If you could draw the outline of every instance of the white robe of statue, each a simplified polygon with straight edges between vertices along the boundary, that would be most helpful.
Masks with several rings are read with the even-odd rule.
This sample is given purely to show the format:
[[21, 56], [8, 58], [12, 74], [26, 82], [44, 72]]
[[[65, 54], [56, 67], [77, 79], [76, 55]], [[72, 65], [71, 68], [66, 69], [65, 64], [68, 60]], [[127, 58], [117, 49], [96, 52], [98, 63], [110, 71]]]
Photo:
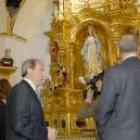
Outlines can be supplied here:
[[84, 45], [81, 51], [82, 57], [83, 55], [85, 70], [86, 68], [86, 76], [92, 76], [96, 75], [101, 72], [102, 68], [101, 51], [101, 45], [99, 40], [97, 36], [95, 36], [93, 28], [90, 25], [88, 28], [88, 32], [89, 34], [85, 41]]

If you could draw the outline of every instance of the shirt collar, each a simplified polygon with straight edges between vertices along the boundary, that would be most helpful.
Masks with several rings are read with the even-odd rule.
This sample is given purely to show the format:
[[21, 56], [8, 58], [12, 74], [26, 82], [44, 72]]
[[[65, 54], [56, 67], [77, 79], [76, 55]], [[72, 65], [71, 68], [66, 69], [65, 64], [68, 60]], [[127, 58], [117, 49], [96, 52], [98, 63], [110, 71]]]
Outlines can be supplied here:
[[36, 88], [32, 81], [27, 78], [23, 78], [23, 80], [24, 80], [32, 87], [35, 92], [36, 92]]
[[123, 61], [129, 58], [133, 57], [137, 57], [137, 54], [134, 53], [126, 55], [123, 59]]

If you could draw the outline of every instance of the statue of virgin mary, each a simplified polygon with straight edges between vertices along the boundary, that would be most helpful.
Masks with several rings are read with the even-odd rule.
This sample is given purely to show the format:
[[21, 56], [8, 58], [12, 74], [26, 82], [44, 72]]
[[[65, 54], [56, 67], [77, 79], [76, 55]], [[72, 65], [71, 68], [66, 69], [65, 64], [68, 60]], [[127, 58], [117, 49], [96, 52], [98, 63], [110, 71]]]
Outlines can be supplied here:
[[84, 62], [84, 66], [86, 70], [86, 76], [90, 76], [91, 77], [95, 75], [96, 75], [102, 71], [102, 59], [101, 48], [101, 44], [98, 38], [95, 34], [94, 30], [92, 26], [88, 26], [88, 35], [86, 39], [83, 47], [81, 51], [81, 53], [83, 57]]

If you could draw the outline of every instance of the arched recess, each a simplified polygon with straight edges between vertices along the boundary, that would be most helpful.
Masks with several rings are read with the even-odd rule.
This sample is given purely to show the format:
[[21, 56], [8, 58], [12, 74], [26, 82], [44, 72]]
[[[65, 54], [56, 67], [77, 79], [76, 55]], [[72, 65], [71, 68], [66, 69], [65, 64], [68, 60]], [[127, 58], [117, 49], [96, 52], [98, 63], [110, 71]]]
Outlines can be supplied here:
[[[73, 64], [74, 68], [74, 73], [75, 77], [74, 78], [75, 84], [75, 88], [79, 87], [78, 78], [80, 76], [85, 76], [85, 70], [83, 60], [81, 53], [81, 50], [88, 35], [88, 26], [92, 26], [94, 30], [96, 35], [97, 35], [99, 39], [101, 44], [102, 60], [102, 69], [105, 69], [110, 65], [109, 50], [110, 47], [109, 47], [111, 39], [109, 39], [110, 33], [109, 28], [109, 24], [105, 21], [104, 17], [102, 17], [98, 15], [91, 9], [87, 9], [89, 10], [83, 10], [79, 12], [76, 16], [77, 20], [79, 21], [76, 26], [73, 27], [71, 31], [71, 34], [74, 39], [75, 45], [73, 49], [74, 55], [74, 60]], [[100, 20], [99, 18], [100, 17]]]

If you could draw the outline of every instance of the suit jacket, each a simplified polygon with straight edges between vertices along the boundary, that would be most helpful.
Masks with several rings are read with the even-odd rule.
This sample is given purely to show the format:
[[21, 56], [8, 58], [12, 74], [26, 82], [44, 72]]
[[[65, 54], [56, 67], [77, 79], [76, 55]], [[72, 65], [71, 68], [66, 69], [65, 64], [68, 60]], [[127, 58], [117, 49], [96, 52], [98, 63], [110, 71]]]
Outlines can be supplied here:
[[0, 103], [0, 140], [5, 140], [5, 127], [6, 113], [6, 106], [1, 100]]
[[9, 95], [7, 99], [7, 110], [6, 129], [6, 140], [46, 140], [47, 138], [47, 132], [44, 121], [43, 114], [43, 113], [40, 102], [37, 96], [37, 95], [30, 85], [24, 80], [23, 79], [20, 83], [15, 86]]
[[101, 98], [101, 102], [98, 107], [96, 111], [96, 115], [97, 127], [98, 127], [99, 133], [101, 140], [140, 140], [140, 65], [139, 61], [137, 57], [130, 57], [122, 62], [121, 64], [112, 67], [106, 71], [104, 76], [103, 83]]

